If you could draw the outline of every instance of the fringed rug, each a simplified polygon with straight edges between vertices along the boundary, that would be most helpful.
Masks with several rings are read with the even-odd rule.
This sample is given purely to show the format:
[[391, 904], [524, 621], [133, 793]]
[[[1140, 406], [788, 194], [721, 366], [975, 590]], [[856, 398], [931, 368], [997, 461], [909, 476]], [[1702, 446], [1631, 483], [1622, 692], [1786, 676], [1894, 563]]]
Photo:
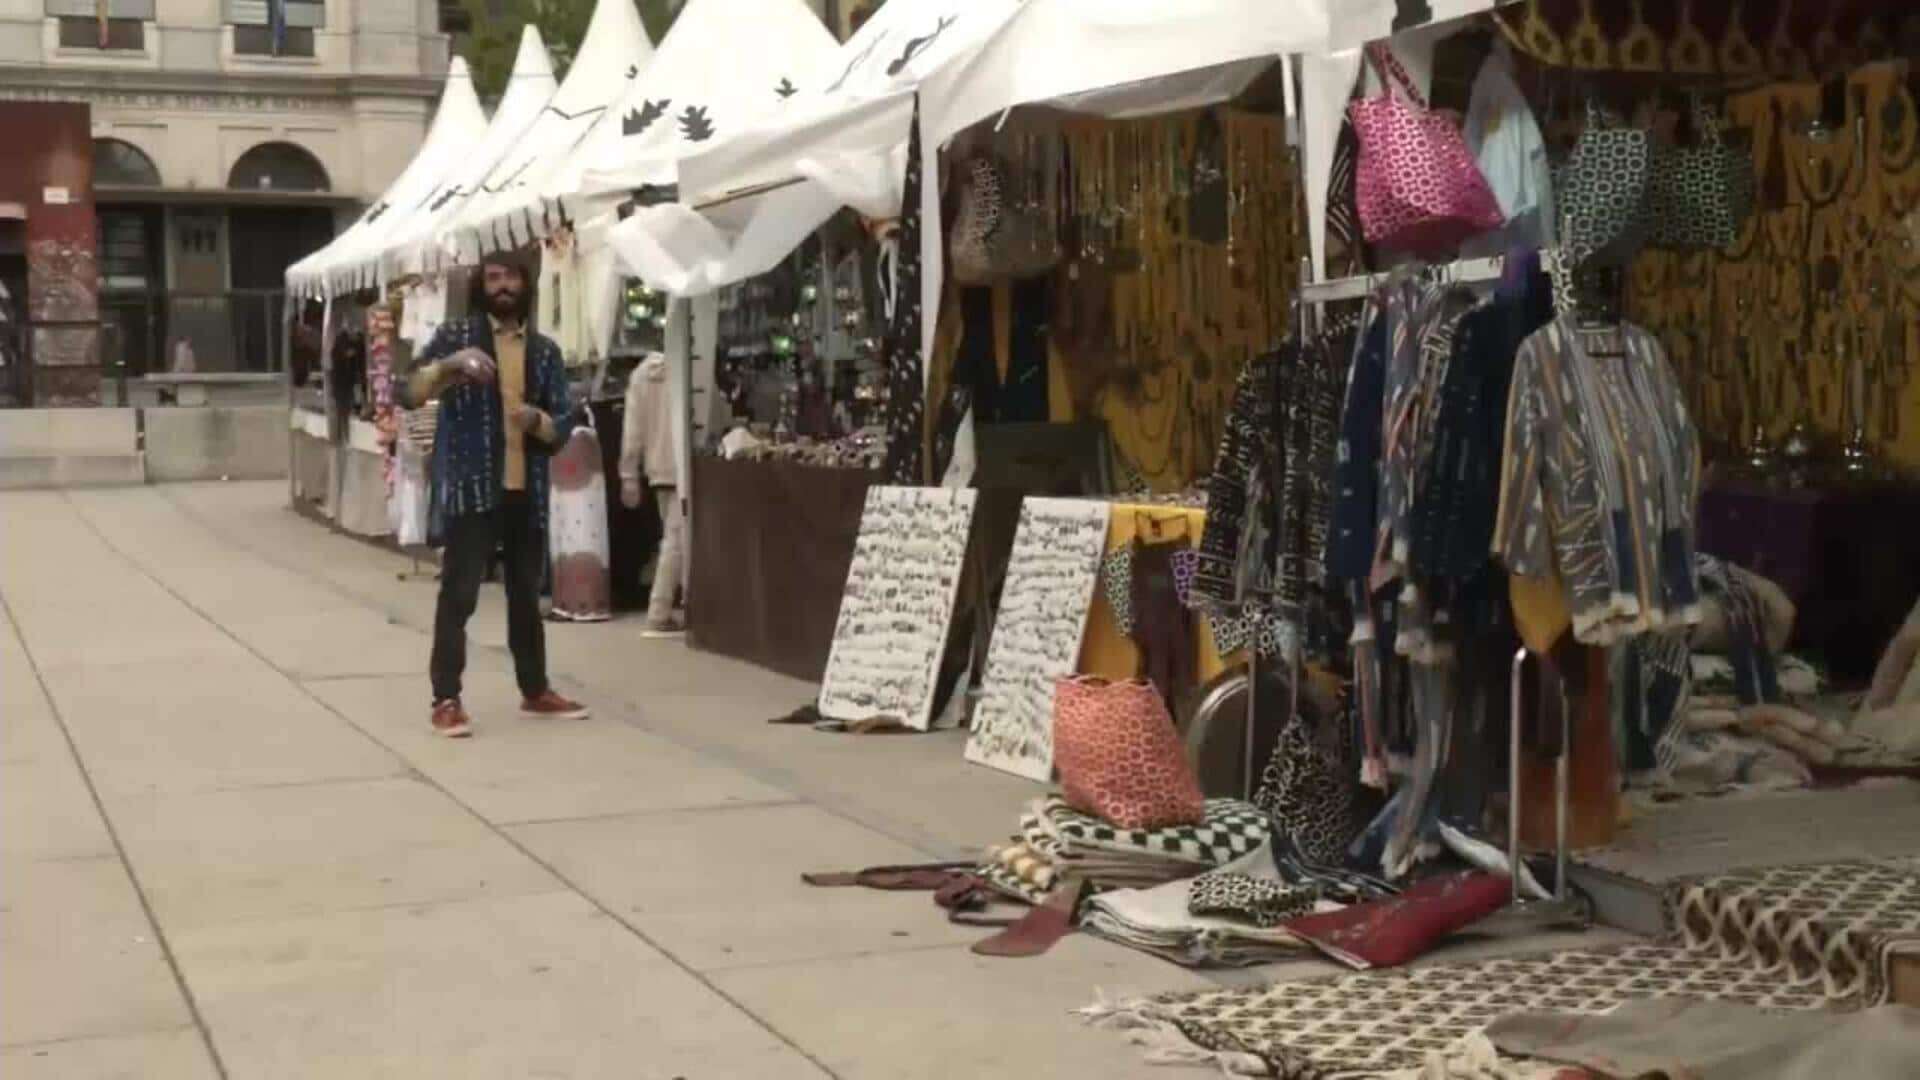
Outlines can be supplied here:
[[1212, 1063], [1231, 1074], [1280, 1077], [1284, 1080], [1345, 1080], [1422, 1067], [1430, 1054], [1444, 1054], [1497, 1019], [1526, 1009], [1602, 1013], [1629, 999], [1673, 997], [1734, 1001], [1766, 1008], [1801, 1010], [1840, 1007], [1819, 988], [1790, 984], [1752, 965], [1675, 945], [1634, 945], [1355, 974], [1250, 988], [1167, 995], [1120, 1005], [1096, 1005], [1081, 1014], [1098, 1025], [1133, 1031], [1157, 1063]]
[[1834, 998], [1857, 998], [1869, 1005], [1882, 1003], [1887, 993], [1889, 965], [1894, 954], [1920, 945], [1920, 864], [1905, 860], [1880, 863], [1862, 861], [1780, 867], [1715, 875], [1679, 883], [1665, 891], [1668, 926], [1688, 946], [1746, 966], [1769, 977]]

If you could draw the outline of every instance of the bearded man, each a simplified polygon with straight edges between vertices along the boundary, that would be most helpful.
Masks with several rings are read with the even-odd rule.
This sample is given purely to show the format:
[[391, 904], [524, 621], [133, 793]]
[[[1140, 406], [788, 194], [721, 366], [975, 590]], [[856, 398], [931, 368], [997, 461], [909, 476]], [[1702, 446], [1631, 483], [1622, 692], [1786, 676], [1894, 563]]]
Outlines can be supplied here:
[[572, 425], [571, 393], [562, 355], [553, 341], [528, 329], [533, 300], [529, 272], [514, 257], [499, 253], [483, 261], [472, 315], [444, 324], [422, 352], [402, 391], [403, 405], [415, 409], [434, 399], [440, 402], [432, 463], [434, 529], [444, 546], [430, 670], [433, 696], [432, 728], [450, 739], [471, 736], [472, 722], [462, 703], [462, 680], [466, 663], [466, 626], [496, 551], [502, 557], [510, 645], [525, 716], [555, 719], [585, 718], [588, 710], [553, 691], [548, 680], [539, 600], [546, 562], [550, 455], [565, 444]]

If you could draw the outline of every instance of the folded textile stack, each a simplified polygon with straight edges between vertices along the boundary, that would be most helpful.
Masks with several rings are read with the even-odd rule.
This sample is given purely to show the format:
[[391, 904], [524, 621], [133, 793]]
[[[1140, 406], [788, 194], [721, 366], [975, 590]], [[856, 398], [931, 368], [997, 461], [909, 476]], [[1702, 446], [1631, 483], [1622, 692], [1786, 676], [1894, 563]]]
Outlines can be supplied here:
[[1010, 845], [993, 849], [977, 875], [1000, 892], [1037, 904], [1061, 881], [1070, 877], [1087, 882], [1094, 891], [1148, 887], [1191, 877], [1249, 855], [1263, 847], [1270, 831], [1266, 814], [1250, 804], [1232, 799], [1208, 800], [1201, 824], [1150, 830], [1127, 830], [1069, 807], [1061, 796], [1053, 796], [1033, 801], [1022, 816], [1020, 833]]
[[[1080, 922], [1082, 929], [1097, 936], [1150, 953], [1187, 967], [1249, 966], [1308, 955], [1312, 949], [1302, 938], [1260, 916], [1259, 907], [1271, 898], [1263, 896], [1262, 883], [1273, 887], [1275, 897], [1288, 892], [1269, 851], [1263, 848], [1201, 877], [1170, 882], [1150, 889], [1119, 890], [1096, 896], [1089, 902]], [[1222, 897], [1237, 892], [1247, 911], [1230, 912], [1235, 903]], [[1338, 910], [1339, 904], [1308, 901], [1310, 910]], [[1197, 889], [1215, 894], [1195, 904]], [[1195, 909], [1220, 912], [1216, 914], [1196, 914]]]

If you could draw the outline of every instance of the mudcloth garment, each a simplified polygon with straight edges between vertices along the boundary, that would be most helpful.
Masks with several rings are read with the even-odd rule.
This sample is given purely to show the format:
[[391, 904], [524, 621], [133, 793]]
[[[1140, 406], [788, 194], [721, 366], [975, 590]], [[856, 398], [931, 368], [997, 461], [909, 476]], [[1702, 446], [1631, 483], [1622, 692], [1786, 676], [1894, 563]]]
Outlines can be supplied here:
[[514, 660], [518, 685], [524, 697], [531, 699], [548, 690], [544, 633], [539, 607], [539, 594], [546, 557], [539, 512], [531, 495], [509, 491], [489, 510], [448, 519], [430, 667], [435, 703], [459, 699], [467, 652], [466, 626], [476, 606], [482, 582], [497, 550], [501, 554], [508, 609], [509, 644]]
[[969, 412], [973, 414], [976, 424], [986, 422], [997, 388], [993, 307], [993, 292], [990, 287], [979, 286], [959, 289], [958, 298], [962, 332], [946, 391], [939, 404], [933, 440], [934, 476], [944, 476], [954, 454], [960, 429]]
[[1132, 571], [1132, 637], [1141, 652], [1141, 676], [1150, 680], [1171, 709], [1196, 682], [1197, 651], [1191, 613], [1180, 601], [1174, 573], [1174, 554], [1188, 544], [1184, 538], [1157, 543], [1135, 541]]
[[1604, 645], [1647, 630], [1696, 622], [1700, 614], [1693, 561], [1694, 525], [1699, 473], [1698, 437], [1679, 387], [1655, 338], [1635, 325], [1588, 331], [1563, 314], [1527, 340], [1518, 353], [1507, 418], [1502, 488], [1494, 549], [1512, 573], [1537, 579], [1558, 571], [1568, 591], [1575, 638], [1586, 644]]
[[888, 385], [886, 474], [892, 484], [916, 486], [924, 483], [925, 394], [922, 325], [922, 177], [923, 161], [917, 96], [911, 122], [895, 268], [895, 304], [888, 328]]
[[1378, 501], [1385, 371], [1388, 330], [1383, 308], [1370, 306], [1352, 363], [1343, 404], [1334, 477], [1333, 521], [1325, 558], [1326, 572], [1331, 578], [1357, 582], [1366, 580], [1371, 568]]
[[1827, 1008], [1825, 996], [1782, 985], [1778, 979], [1741, 964], [1666, 945], [1631, 945], [1545, 953], [1460, 964], [1440, 963], [1243, 988], [1171, 993], [1143, 1000], [1083, 1009], [1081, 1015], [1103, 1026], [1153, 1031], [1152, 1045], [1189, 1051], [1181, 1060], [1233, 1063], [1235, 1075], [1261, 1075], [1247, 1059], [1254, 1058], [1274, 1077], [1331, 1080], [1379, 1076], [1421, 1067], [1430, 1053], [1445, 1051], [1463, 1037], [1520, 1010], [1550, 1006], [1570, 1013], [1603, 1014], [1632, 999], [1682, 998], [1742, 1002], [1785, 1011]]
[[[440, 402], [431, 467], [435, 517], [450, 530], [453, 519], [493, 512], [507, 488], [505, 412], [499, 386], [455, 383], [433, 378], [427, 368], [470, 346], [499, 361], [490, 318], [478, 315], [444, 324], [418, 358], [422, 367], [403, 385], [404, 406], [419, 409], [430, 398]], [[524, 488], [534, 510], [535, 528], [544, 533], [548, 507], [549, 455], [572, 435], [571, 391], [562, 356], [552, 341], [541, 334], [528, 334], [525, 345], [525, 401], [544, 412], [551, 422], [547, 437], [525, 439]]]
[[1870, 1006], [1888, 998], [1891, 957], [1898, 952], [1920, 950], [1920, 861], [1883, 863], [1851, 862], [1789, 866], [1736, 872], [1683, 882], [1668, 888], [1664, 900], [1668, 928], [1693, 949], [1753, 968], [1791, 986], [1838, 1000], [1859, 999]]
[[1221, 870], [1202, 875], [1193, 881], [1189, 895], [1189, 910], [1192, 915], [1230, 918], [1262, 928], [1273, 928], [1290, 919], [1311, 913], [1318, 898], [1316, 890], [1243, 874]]
[[1234, 608], [1244, 599], [1244, 556], [1258, 540], [1258, 520], [1264, 512], [1264, 493], [1272, 490], [1277, 479], [1279, 450], [1274, 413], [1276, 358], [1270, 354], [1257, 357], [1239, 376], [1208, 484], [1207, 514], [1192, 591], [1201, 604], [1221, 610]]
[[1335, 716], [1319, 726], [1304, 713], [1296, 713], [1285, 725], [1262, 774], [1253, 802], [1272, 815], [1275, 839], [1285, 838], [1306, 862], [1318, 865], [1337, 865], [1342, 862], [1346, 847], [1360, 830], [1356, 764], [1347, 737], [1352, 728], [1345, 716]]
[[1492, 302], [1464, 315], [1453, 334], [1453, 355], [1441, 386], [1430, 454], [1426, 460], [1414, 513], [1411, 566], [1418, 576], [1467, 582], [1488, 569], [1499, 491], [1506, 409], [1518, 347], [1553, 316], [1550, 282], [1532, 259], [1515, 284], [1502, 283]]
[[1275, 535], [1274, 598], [1283, 637], [1281, 654], [1291, 656], [1308, 639], [1311, 628], [1325, 624], [1326, 552], [1333, 519], [1333, 475], [1338, 453], [1341, 400], [1344, 390], [1346, 360], [1353, 348], [1354, 334], [1350, 321], [1302, 345], [1291, 343], [1280, 354], [1275, 392], [1282, 437], [1280, 479], [1275, 501]]

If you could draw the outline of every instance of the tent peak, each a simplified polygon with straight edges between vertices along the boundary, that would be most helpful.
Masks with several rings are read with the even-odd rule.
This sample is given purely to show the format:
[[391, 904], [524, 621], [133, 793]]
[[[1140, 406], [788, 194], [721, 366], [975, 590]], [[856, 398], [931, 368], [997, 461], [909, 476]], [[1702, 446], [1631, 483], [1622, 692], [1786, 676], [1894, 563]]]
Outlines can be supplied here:
[[537, 26], [530, 22], [523, 27], [521, 39], [511, 73], [511, 78], [552, 78], [554, 73], [550, 56]]

